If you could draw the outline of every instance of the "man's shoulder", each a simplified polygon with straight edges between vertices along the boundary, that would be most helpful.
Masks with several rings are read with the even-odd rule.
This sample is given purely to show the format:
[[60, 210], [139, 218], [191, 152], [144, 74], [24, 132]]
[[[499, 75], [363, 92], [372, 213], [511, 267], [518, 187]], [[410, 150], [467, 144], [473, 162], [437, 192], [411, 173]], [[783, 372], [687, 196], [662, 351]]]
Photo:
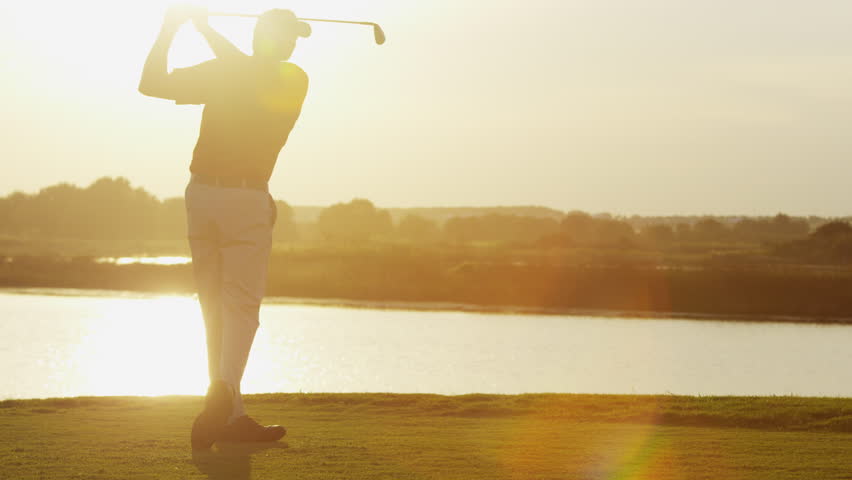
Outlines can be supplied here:
[[304, 75], [307, 76], [307, 74], [301, 67], [294, 63], [290, 62], [281, 62], [282, 69], [289, 70], [287, 71], [299, 72]]
[[309, 78], [307, 73], [299, 66], [293, 63], [289, 62], [282, 62], [280, 66], [280, 70], [282, 77], [287, 80], [302, 80], [307, 82]]

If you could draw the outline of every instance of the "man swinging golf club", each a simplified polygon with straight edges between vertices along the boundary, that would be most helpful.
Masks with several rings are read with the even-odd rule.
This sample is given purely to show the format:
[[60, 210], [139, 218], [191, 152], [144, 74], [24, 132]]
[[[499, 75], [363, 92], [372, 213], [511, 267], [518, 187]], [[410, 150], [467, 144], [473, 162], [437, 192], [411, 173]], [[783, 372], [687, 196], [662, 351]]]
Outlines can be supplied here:
[[[277, 441], [287, 433], [282, 426], [262, 426], [246, 415], [240, 393], [240, 384], [259, 322], [259, 309], [265, 289], [276, 209], [267, 186], [278, 156], [299, 116], [308, 87], [308, 76], [298, 66], [287, 62], [296, 46], [297, 37], [309, 37], [311, 28], [288, 10], [272, 10], [259, 16], [254, 34], [252, 56], [244, 54], [208, 25], [206, 10], [178, 6], [167, 11], [161, 31], [145, 63], [139, 89], [144, 95], [172, 100], [179, 104], [204, 104], [200, 132], [190, 167], [191, 178], [185, 192], [189, 240], [199, 298], [205, 323], [210, 383], [203, 410], [193, 422], [191, 437], [192, 448], [207, 449], [216, 441], [241, 442]], [[191, 19], [216, 54], [216, 59], [194, 66], [168, 72], [167, 59], [170, 46], [179, 27]]]

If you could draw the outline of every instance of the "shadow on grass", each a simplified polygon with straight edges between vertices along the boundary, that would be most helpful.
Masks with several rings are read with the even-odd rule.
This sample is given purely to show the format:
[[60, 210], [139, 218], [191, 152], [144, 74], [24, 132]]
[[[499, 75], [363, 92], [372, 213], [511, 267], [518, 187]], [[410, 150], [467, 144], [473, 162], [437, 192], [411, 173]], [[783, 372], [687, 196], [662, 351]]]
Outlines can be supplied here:
[[198, 470], [212, 480], [251, 480], [251, 455], [272, 449], [285, 449], [289, 446], [285, 443], [271, 442], [269, 443], [229, 443], [217, 444], [216, 448], [211, 450], [194, 450], [192, 454], [192, 461]]

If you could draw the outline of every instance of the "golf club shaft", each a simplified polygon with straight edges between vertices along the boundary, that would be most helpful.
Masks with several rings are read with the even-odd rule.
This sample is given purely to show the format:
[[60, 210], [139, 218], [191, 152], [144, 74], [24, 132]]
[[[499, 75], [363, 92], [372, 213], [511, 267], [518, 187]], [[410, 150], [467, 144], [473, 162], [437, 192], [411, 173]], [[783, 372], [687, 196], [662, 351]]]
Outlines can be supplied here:
[[[379, 25], [373, 22], [326, 19], [308, 18], [297, 18], [301, 21], [314, 22], [322, 22], [348, 24], [372, 26], [374, 33], [375, 42], [380, 45], [384, 44], [386, 40], [385, 33]], [[238, 17], [257, 18], [261, 15], [253, 14], [223, 13], [221, 12], [212, 12], [207, 14], [210, 16], [217, 16]]]
[[[324, 19], [308, 18], [298, 18], [298, 20], [305, 21], [335, 23], [354, 24], [363, 25], [374, 26], [377, 25], [373, 22], [352, 21], [342, 20]], [[207, 16], [221, 16], [234, 17], [257, 18], [261, 15], [255, 14], [244, 14], [230, 13], [210, 12]]]
[[353, 24], [373, 26], [376, 26], [376, 24], [372, 22], [351, 21], [341, 20], [320, 19], [310, 18], [299, 18], [299, 20], [306, 21], [321, 22], [336, 23]]

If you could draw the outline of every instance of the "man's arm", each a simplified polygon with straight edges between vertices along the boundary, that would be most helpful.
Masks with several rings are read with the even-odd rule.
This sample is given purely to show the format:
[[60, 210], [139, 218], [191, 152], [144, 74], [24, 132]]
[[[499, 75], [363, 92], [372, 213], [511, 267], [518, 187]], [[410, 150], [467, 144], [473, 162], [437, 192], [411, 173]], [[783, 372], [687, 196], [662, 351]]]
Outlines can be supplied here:
[[222, 35], [211, 27], [208, 22], [208, 17], [204, 11], [204, 15], [196, 15], [191, 18], [196, 28], [203, 36], [217, 58], [227, 58], [237, 56], [245, 56], [245, 53], [240, 50]]
[[139, 86], [140, 93], [149, 96], [161, 98], [169, 98], [168, 52], [172, 42], [180, 26], [191, 18], [192, 11], [188, 9], [179, 7], [172, 7], [167, 12], [160, 32], [145, 62]]

